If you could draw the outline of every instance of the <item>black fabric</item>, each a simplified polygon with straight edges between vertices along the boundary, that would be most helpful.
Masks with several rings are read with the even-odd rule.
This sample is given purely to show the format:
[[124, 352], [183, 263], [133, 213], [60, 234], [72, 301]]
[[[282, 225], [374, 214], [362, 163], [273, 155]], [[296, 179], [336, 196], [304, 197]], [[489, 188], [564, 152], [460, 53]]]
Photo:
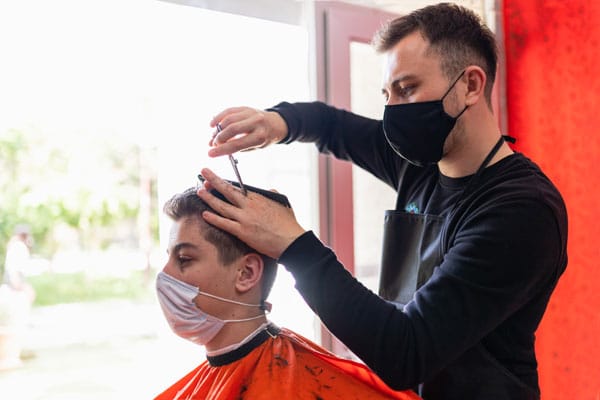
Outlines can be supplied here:
[[421, 393], [426, 400], [463, 398], [484, 399], [537, 399], [539, 393], [534, 344], [534, 335], [555, 285], [566, 266], [567, 217], [563, 200], [554, 186], [535, 164], [521, 154], [513, 154], [485, 169], [478, 184], [449, 215], [471, 177], [454, 179], [441, 175], [436, 166], [422, 168], [411, 165], [395, 154], [387, 144], [379, 121], [362, 117], [318, 103], [281, 104], [272, 109], [283, 115], [290, 131], [284, 143], [297, 141], [314, 142], [321, 151], [355, 163], [397, 190], [396, 210], [438, 215], [444, 218], [444, 241], [446, 250], [441, 264], [434, 267], [432, 276], [415, 294], [413, 298], [403, 309], [399, 309], [364, 287], [345, 270], [331, 250], [325, 247], [310, 231], [301, 236], [283, 253], [279, 261], [295, 276], [297, 289], [330, 330], [394, 389], [409, 389], [421, 384]]
[[210, 365], [214, 367], [217, 367], [226, 365], [241, 359], [265, 342], [269, 337], [273, 337], [278, 335], [281, 329], [273, 324], [269, 324], [265, 329], [256, 334], [252, 339], [240, 347], [230, 352], [224, 354], [213, 356], [207, 356], [207, 360]]
[[[415, 291], [429, 280], [435, 267], [440, 264], [446, 251], [445, 241], [440, 238], [445, 236], [444, 218], [437, 215], [424, 214], [415, 212], [416, 204], [411, 204], [409, 208], [412, 212], [392, 210], [387, 210], [385, 216], [379, 294], [385, 299], [396, 303], [397, 308], [405, 305], [413, 298]], [[500, 136], [496, 144], [488, 154], [476, 172], [474, 176], [469, 179], [458, 200], [453, 203], [452, 210], [461, 204], [461, 200], [469, 194], [476, 187], [483, 172], [504, 142], [504, 138]]]
[[385, 212], [380, 281], [379, 288], [379, 295], [385, 299], [396, 303], [396, 307], [403, 307], [413, 298], [415, 291], [427, 281], [433, 272], [434, 267], [438, 265], [442, 257], [439, 236], [443, 222], [443, 217], [391, 210]]

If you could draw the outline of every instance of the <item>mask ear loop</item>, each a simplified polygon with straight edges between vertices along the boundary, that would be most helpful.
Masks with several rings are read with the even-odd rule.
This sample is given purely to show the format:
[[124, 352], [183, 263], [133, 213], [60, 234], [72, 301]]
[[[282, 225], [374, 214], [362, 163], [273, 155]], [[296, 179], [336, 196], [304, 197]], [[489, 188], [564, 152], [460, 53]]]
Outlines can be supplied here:
[[205, 296], [222, 301], [227, 302], [234, 304], [251, 307], [257, 307], [261, 310], [265, 312], [270, 313], [272, 308], [272, 304], [262, 299], [259, 304], [254, 304], [246, 303], [228, 299], [222, 298], [222, 297], [203, 292], [198, 289], [198, 295], [202, 295]]
[[[450, 92], [454, 87], [455, 85], [461, 78], [464, 74], [466, 70], [463, 70], [460, 74], [454, 81], [442, 97], [440, 101], [443, 103], [443, 101], [445, 98]], [[454, 119], [455, 120], [459, 118], [466, 110], [469, 106], [467, 104], [463, 109], [457, 116], [453, 117]]]
[[241, 302], [224, 298], [214, 295], [198, 290], [198, 294], [222, 301], [227, 302], [234, 304], [251, 307], [261, 307], [262, 303], [260, 304], [254, 304]]
[[443, 100], [449, 93], [454, 87], [455, 85], [461, 78], [464, 74], [466, 70], [463, 70], [460, 74], [454, 81], [450, 86], [441, 99], [443, 102]]
[[466, 110], [468, 107], [468, 105], [465, 105], [465, 107], [463, 109], [457, 116], [453, 117], [455, 120], [459, 118]]

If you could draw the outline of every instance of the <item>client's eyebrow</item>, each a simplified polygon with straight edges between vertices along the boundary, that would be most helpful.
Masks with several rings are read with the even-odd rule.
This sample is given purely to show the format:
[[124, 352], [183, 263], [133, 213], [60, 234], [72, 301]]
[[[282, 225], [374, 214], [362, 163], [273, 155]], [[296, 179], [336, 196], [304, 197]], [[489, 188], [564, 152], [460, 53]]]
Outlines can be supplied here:
[[[175, 253], [181, 250], [181, 249], [190, 248], [194, 250], [197, 250], [198, 248], [197, 246], [191, 243], [187, 242], [181, 242], [183, 243], [179, 243], [174, 246], [171, 251], [175, 252]], [[169, 249], [168, 251], [167, 249], [167, 253], [170, 253]]]

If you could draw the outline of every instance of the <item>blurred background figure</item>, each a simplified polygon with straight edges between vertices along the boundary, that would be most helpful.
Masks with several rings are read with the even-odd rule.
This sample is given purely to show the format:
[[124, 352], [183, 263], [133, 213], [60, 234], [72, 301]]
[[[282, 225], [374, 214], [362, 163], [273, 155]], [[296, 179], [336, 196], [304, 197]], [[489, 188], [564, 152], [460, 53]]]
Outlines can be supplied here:
[[3, 283], [9, 286], [12, 290], [24, 292], [31, 304], [35, 297], [35, 292], [31, 285], [25, 279], [26, 270], [30, 262], [30, 250], [33, 244], [33, 238], [29, 226], [25, 224], [15, 226], [14, 233], [7, 244], [5, 262], [5, 267], [3, 279]]
[[25, 279], [26, 270], [30, 263], [30, 250], [33, 242], [30, 230], [28, 225], [21, 224], [16, 226], [12, 236], [7, 244], [6, 251], [4, 272], [0, 289], [0, 370], [12, 369], [22, 365], [21, 357], [25, 333], [32, 304], [35, 298], [35, 292], [33, 288]]

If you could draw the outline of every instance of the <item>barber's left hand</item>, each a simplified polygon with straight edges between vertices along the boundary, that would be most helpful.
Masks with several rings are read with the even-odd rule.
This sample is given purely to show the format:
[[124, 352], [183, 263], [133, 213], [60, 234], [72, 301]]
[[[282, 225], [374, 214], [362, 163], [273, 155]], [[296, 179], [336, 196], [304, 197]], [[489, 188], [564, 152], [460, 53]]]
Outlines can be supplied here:
[[[198, 196], [203, 200], [220, 215], [207, 211], [202, 214], [203, 218], [209, 223], [236, 236], [242, 241], [259, 252], [277, 260], [291, 243], [306, 231], [299, 225], [292, 210], [259, 194], [248, 191], [246, 196], [237, 188], [223, 180], [210, 170], [205, 168], [200, 172], [206, 180], [204, 188], [198, 190]], [[227, 203], [214, 196], [209, 191], [212, 187], [226, 197], [232, 204]]]

